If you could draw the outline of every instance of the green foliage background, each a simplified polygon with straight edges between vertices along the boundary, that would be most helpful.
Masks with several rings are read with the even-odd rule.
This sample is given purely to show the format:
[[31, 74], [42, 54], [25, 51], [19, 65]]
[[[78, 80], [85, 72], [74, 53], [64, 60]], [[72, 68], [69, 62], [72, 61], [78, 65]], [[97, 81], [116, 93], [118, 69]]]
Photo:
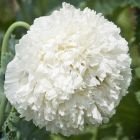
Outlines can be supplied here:
[[[0, 68], [0, 118], [2, 113], [4, 116], [4, 121], [3, 125], [0, 129], [0, 140], [140, 140], [140, 0], [65, 0], [65, 1], [74, 5], [82, 9], [87, 6], [90, 8], [102, 13], [108, 19], [118, 25], [121, 29], [121, 33], [123, 37], [125, 37], [129, 44], [129, 48], [132, 61], [132, 70], [133, 78], [129, 90], [129, 94], [123, 98], [120, 104], [117, 108], [116, 114], [113, 116], [108, 124], [100, 126], [99, 128], [92, 127], [88, 127], [83, 134], [77, 136], [65, 137], [61, 135], [54, 135], [47, 132], [43, 129], [40, 130], [38, 127], [34, 126], [32, 122], [27, 122], [19, 118], [19, 114], [15, 111], [7, 101], [4, 110], [2, 104], [4, 94], [3, 91], [3, 86], [5, 69], [8, 62], [13, 58], [14, 54], [14, 47], [18, 40], [26, 31], [22, 29], [18, 29], [14, 32], [9, 41], [10, 52], [6, 53], [4, 57], [5, 62], [4, 66]], [[15, 21], [25, 21], [32, 25], [34, 18], [45, 15], [49, 15], [53, 10], [59, 8], [64, 0], [4, 0], [0, 0], [0, 47], [2, 43], [3, 36], [8, 27]]]

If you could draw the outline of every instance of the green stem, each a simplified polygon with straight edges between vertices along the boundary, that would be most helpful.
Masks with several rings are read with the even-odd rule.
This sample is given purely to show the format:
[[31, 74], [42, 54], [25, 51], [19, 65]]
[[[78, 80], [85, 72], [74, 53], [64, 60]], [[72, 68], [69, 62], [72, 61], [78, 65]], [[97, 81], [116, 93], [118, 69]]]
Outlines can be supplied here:
[[98, 140], [98, 134], [99, 128], [97, 126], [95, 133], [94, 139], [97, 140]]
[[[10, 37], [10, 36], [14, 30], [15, 28], [19, 27], [23, 27], [27, 29], [31, 28], [30, 27], [30, 25], [28, 23], [20, 21], [13, 23], [8, 29], [6, 33], [5, 34], [4, 38], [3, 39], [1, 51], [1, 66], [3, 69], [4, 65], [4, 58], [3, 60], [4, 55], [8, 50], [8, 41]], [[5, 96], [4, 97], [3, 95], [2, 100], [0, 104], [0, 131], [2, 128], [3, 123], [4, 123], [5, 118], [4, 114], [5, 116], [5, 109], [7, 104], [7, 100]]]
[[21, 132], [19, 131], [17, 131], [16, 135], [16, 139], [19, 140], [21, 139]]
[[12, 32], [13, 32], [15, 28], [19, 27], [23, 27], [27, 29], [31, 28], [30, 27], [30, 25], [28, 23], [20, 21], [13, 23], [8, 29], [6, 33], [5, 34], [2, 44], [1, 55], [1, 66], [3, 66], [3, 58], [4, 54], [8, 51], [8, 41], [10, 37]]
[[7, 103], [7, 101], [6, 97], [4, 97], [1, 102], [0, 107], [0, 131], [2, 128], [2, 126], [4, 122], [5, 115], [4, 111], [5, 113], [5, 107]]

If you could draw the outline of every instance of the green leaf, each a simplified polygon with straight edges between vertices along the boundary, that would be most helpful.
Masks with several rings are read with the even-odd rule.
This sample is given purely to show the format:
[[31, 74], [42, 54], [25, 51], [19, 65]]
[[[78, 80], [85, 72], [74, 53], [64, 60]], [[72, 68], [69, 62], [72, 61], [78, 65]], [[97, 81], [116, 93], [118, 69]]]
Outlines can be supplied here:
[[6, 116], [6, 114], [5, 113], [7, 104], [7, 100], [4, 93], [4, 85], [5, 75], [6, 67], [10, 60], [12, 60], [13, 56], [11, 53], [5, 53], [2, 58], [3, 60], [2, 61], [4, 62], [2, 66], [1, 68], [0, 66], [0, 128], [1, 130], [1, 125], [2, 127], [4, 120], [5, 122]]
[[6, 53], [4, 54], [3, 55], [3, 60], [2, 60], [4, 63], [5, 64], [1, 67], [3, 70], [5, 72], [7, 65], [13, 58], [14, 57], [12, 53]]
[[9, 115], [7, 119], [4, 124], [3, 129], [3, 136], [4, 138], [8, 138], [10, 140], [49, 140], [50, 138], [46, 130], [45, 131], [45, 127], [44, 129], [40, 129], [33, 124], [32, 121], [28, 121], [30, 122], [24, 120], [24, 119], [19, 117], [19, 114], [15, 111], [17, 110], [12, 110]]
[[4, 87], [5, 73], [6, 67], [10, 60], [12, 60], [13, 56], [11, 53], [8, 53], [4, 54], [3, 60], [4, 62], [4, 66], [0, 68], [0, 104], [3, 97], [4, 95], [5, 97], [4, 92]]

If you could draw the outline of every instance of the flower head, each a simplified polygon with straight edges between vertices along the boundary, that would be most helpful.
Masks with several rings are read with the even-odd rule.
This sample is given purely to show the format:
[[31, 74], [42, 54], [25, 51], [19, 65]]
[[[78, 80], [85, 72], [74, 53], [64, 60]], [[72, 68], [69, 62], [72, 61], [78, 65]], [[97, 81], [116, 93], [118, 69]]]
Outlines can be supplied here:
[[130, 66], [131, 60], [128, 54], [128, 49], [127, 42], [120, 35], [120, 29], [115, 25], [107, 20], [100, 14], [96, 14], [96, 12], [87, 8], [82, 11], [74, 7], [69, 4], [63, 3], [63, 7], [58, 11], [54, 11], [50, 16], [46, 16], [35, 19], [34, 23], [30, 28], [27, 34], [22, 37], [16, 47], [16, 54], [14, 59], [8, 64], [5, 80], [5, 92], [6, 96], [10, 102], [17, 110], [20, 113], [21, 117], [25, 117], [26, 120], [33, 120], [34, 124], [40, 127], [46, 127], [46, 130], [56, 133], [61, 133], [67, 136], [74, 134], [77, 134], [83, 131], [86, 124], [90, 124], [96, 126], [108, 121], [111, 116], [115, 113], [115, 108], [126, 93], [131, 80], [131, 71]]

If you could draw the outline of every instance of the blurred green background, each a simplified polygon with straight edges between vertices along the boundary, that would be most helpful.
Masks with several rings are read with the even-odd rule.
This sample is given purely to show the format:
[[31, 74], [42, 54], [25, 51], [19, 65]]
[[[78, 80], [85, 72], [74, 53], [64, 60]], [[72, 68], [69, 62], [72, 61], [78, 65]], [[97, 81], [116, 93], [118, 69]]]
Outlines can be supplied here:
[[[88, 127], [83, 134], [77, 136], [65, 137], [61, 135], [53, 135], [45, 131], [45, 129], [39, 129], [32, 124], [32, 122], [27, 122], [22, 119], [19, 119], [18, 114], [14, 111], [5, 115], [5, 122], [2, 128], [0, 128], [0, 140], [140, 140], [140, 0], [66, 0], [64, 1], [70, 3], [77, 7], [82, 8], [88, 7], [95, 10], [99, 13], [101, 12], [106, 18], [118, 25], [121, 29], [121, 33], [124, 38], [128, 41], [129, 45], [129, 49], [132, 60], [132, 68], [133, 78], [131, 84], [129, 88], [129, 94], [123, 98], [120, 104], [117, 108], [116, 114], [113, 116], [108, 124], [98, 127], [100, 128]], [[58, 9], [62, 5], [63, 0], [0, 0], [0, 47], [2, 43], [3, 36], [7, 29], [13, 22], [21, 20], [21, 21], [25, 21], [30, 24], [32, 24], [34, 19], [40, 16], [49, 15], [54, 9]], [[16, 29], [13, 33], [9, 42], [9, 46], [13, 54], [14, 52], [14, 46], [18, 39], [27, 31], [22, 29]]]

